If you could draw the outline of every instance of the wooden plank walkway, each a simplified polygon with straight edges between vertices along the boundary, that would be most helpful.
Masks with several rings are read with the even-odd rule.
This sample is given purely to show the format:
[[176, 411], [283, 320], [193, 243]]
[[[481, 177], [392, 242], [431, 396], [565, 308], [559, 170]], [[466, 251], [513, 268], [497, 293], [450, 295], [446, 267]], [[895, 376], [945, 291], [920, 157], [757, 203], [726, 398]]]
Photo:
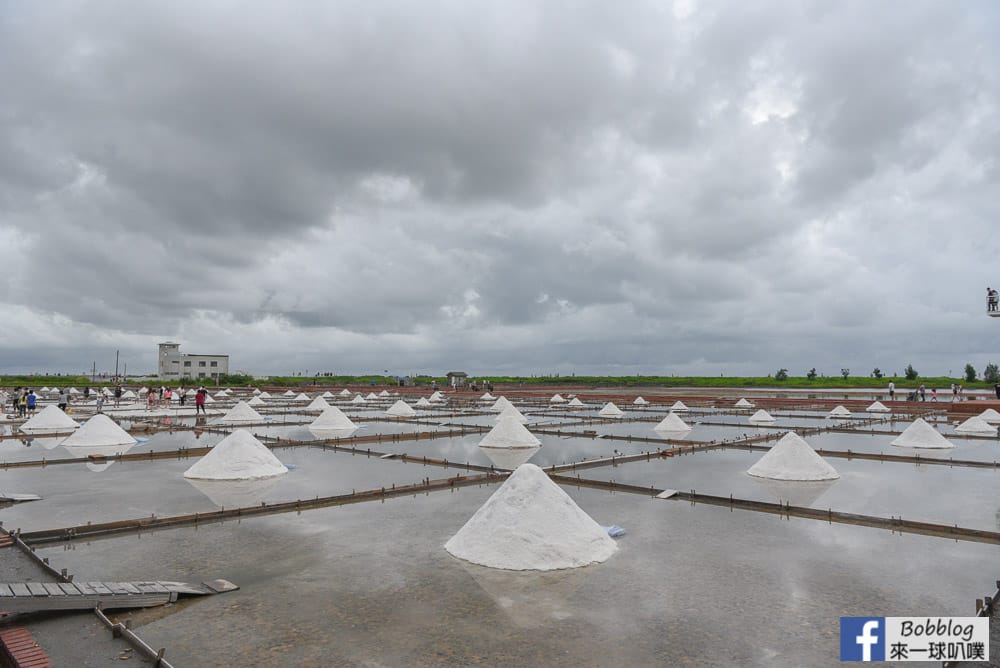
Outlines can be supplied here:
[[216, 580], [196, 585], [169, 581], [60, 583], [52, 582], [0, 583], [0, 610], [12, 613], [93, 609], [122, 609], [160, 606], [177, 600], [179, 595], [208, 595], [238, 589], [236, 585], [223, 580]]

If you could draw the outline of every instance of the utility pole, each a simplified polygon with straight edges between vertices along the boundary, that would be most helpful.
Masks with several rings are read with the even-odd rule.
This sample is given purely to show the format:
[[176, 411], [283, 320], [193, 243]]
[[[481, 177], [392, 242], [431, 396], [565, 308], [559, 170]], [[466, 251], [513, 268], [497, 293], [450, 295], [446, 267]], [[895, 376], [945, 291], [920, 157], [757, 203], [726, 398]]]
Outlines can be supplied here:
[[116, 350], [116, 355], [115, 376], [115, 382], [118, 382], [119, 368], [119, 350]]

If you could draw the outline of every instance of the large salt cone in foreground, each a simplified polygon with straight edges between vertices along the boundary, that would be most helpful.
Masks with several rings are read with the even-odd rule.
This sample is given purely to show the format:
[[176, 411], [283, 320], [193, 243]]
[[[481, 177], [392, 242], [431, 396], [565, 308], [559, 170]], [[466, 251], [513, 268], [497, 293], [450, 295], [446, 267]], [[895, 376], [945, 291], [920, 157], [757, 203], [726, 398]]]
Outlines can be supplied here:
[[61, 442], [61, 445], [68, 447], [76, 446], [80, 447], [127, 446], [124, 451], [136, 444], [138, 441], [105, 414], [96, 414], [76, 431]]
[[543, 571], [580, 567], [605, 561], [618, 549], [614, 540], [537, 466], [527, 463], [518, 467], [504, 483], [445, 545], [445, 549], [454, 556], [483, 566], [511, 570], [539, 570]]
[[959, 425], [955, 427], [955, 432], [982, 435], [997, 436], [997, 427], [992, 426], [978, 415], [969, 418]]
[[832, 480], [840, 477], [836, 470], [813, 450], [803, 439], [793, 432], [789, 432], [783, 437], [746, 472], [752, 476], [780, 480], [809, 481]]
[[687, 432], [692, 429], [683, 419], [671, 412], [653, 428], [658, 432], [669, 432], [678, 433]]
[[236, 430], [216, 445], [203, 457], [184, 473], [185, 478], [216, 480], [246, 480], [267, 478], [287, 473], [288, 469], [276, 458], [272, 452], [250, 433], [244, 430]]
[[607, 418], [620, 418], [625, 414], [612, 402], [607, 402], [598, 413], [599, 416]]
[[338, 408], [333, 406], [329, 406], [308, 426], [312, 430], [356, 430], [357, 426]]

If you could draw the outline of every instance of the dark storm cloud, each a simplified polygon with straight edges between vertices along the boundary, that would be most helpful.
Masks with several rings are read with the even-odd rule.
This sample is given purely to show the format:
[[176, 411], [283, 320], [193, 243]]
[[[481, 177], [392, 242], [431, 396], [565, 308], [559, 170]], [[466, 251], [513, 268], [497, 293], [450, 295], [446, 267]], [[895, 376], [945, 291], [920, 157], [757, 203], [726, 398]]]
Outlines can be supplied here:
[[[881, 339], [902, 336], [928, 364], [959, 367], [951, 358], [988, 354], [989, 323], [972, 324], [989, 271], [966, 277], [953, 269], [995, 256], [998, 175], [996, 10], [987, 2], [954, 8], [934, 3], [637, 3], [632, 5], [532, 3], [364, 3], [356, 6], [201, 3], [64, 3], [6, 5], [0, 14], [0, 259], [9, 275], [0, 294], [8, 315], [0, 331], [0, 367], [34, 367], [121, 346], [152, 368], [152, 344], [163, 338], [235, 353], [237, 366], [258, 370], [480, 367], [499, 370], [769, 372], [780, 366], [892, 366], [884, 357], [906, 354]], [[28, 357], [11, 339], [34, 336], [52, 355]], [[960, 326], [965, 341], [942, 351], [942, 336]]]

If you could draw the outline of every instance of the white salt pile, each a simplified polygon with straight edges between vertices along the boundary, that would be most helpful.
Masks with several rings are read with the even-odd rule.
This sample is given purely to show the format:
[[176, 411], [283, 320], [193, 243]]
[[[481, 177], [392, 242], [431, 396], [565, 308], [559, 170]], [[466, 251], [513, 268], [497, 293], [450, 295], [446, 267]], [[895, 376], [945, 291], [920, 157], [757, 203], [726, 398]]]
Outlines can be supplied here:
[[287, 473], [288, 469], [257, 439], [246, 430], [236, 430], [220, 442], [206, 455], [184, 472], [184, 478], [219, 480], [241, 480], [267, 478]]
[[247, 402], [249, 406], [257, 407], [255, 406], [263, 406], [267, 403], [261, 399], [260, 396], [254, 396]]
[[252, 392], [252, 394], [256, 396], [261, 394], [261, 390], [257, 389], [259, 388], [254, 388]]
[[63, 433], [73, 431], [81, 426], [55, 405], [49, 405], [19, 427], [20, 431], [29, 434], [54, 433]]
[[190, 397], [194, 397], [197, 393], [195, 389], [191, 388], [192, 389], [188, 389], [185, 393], [185, 396]]
[[307, 411], [316, 411], [321, 412], [326, 410], [331, 407], [321, 395], [313, 400], [305, 409]]
[[388, 391], [384, 389], [378, 394], [378, 396], [383, 398], [385, 397], [389, 397], [390, 395]]
[[295, 392], [291, 390], [288, 390], [282, 394], [282, 396], [291, 398], [295, 396]]
[[138, 441], [105, 414], [96, 414], [72, 434], [62, 441], [61, 445], [68, 447], [77, 446], [118, 446], [125, 445], [130, 447]]
[[488, 392], [485, 392], [479, 399], [479, 401], [493, 401], [497, 398]]
[[444, 395], [440, 391], [436, 391], [429, 397], [429, 401], [434, 402], [443, 402], [445, 399]]
[[685, 412], [689, 410], [687, 406], [682, 402], [678, 400], [669, 408], [673, 412]]
[[879, 401], [876, 401], [870, 405], [865, 410], [870, 413], [887, 413], [892, 411]]
[[746, 472], [753, 476], [781, 480], [814, 481], [836, 479], [840, 477], [836, 470], [816, 453], [811, 446], [794, 432], [789, 432]]
[[575, 397], [568, 402], [567, 406], [575, 408], [582, 408], [586, 406], [579, 398]]
[[748, 418], [748, 422], [753, 423], [761, 423], [774, 422], [777, 420], [768, 413], [762, 409], [757, 411], [752, 415]]
[[333, 399], [335, 396], [332, 392], [328, 391], [324, 391], [320, 396], [321, 398], [326, 399]]
[[374, 400], [378, 400], [378, 396], [374, 393], [370, 391], [365, 397], [366, 400], [370, 401]]
[[691, 427], [679, 417], [672, 412], [671, 412], [653, 428], [654, 430], [660, 432], [681, 432], [690, 431]]
[[497, 416], [496, 420], [500, 420], [506, 418], [512, 418], [523, 424], [527, 424], [528, 420], [517, 408], [511, 405], [506, 408]]
[[647, 405], [650, 403], [641, 396], [639, 396], [633, 401], [633, 405]]
[[990, 408], [985, 410], [979, 415], [982, 419], [991, 424], [995, 424], [1000, 423], [1000, 412], [999, 412], [992, 408]]
[[542, 445], [540, 440], [536, 437], [513, 415], [505, 413], [499, 417], [498, 422], [483, 438], [479, 443], [479, 447], [506, 448], [529, 448]]
[[414, 404], [419, 407], [429, 407], [433, 405], [426, 397], [422, 397]]
[[755, 405], [744, 398], [739, 399], [734, 405], [737, 408], [751, 408]]
[[351, 401], [351, 403], [358, 404], [362, 404], [366, 403], [366, 402], [365, 398], [360, 394], [356, 394]]
[[972, 416], [963, 422], [955, 428], [955, 432], [995, 436], [997, 435], [997, 428], [991, 425], [979, 416]]
[[916, 418], [896, 439], [892, 441], [891, 445], [902, 447], [923, 448], [950, 448], [955, 447], [929, 424], [921, 418]]
[[215, 397], [220, 398], [225, 398], [227, 395], [225, 390], [220, 390], [214, 394]]
[[828, 413], [827, 418], [850, 417], [852, 414], [847, 408], [842, 405], [838, 405]]
[[125, 399], [133, 399], [137, 398], [137, 394], [131, 390], [128, 390], [122, 394], [122, 398]]
[[625, 414], [612, 402], [607, 402], [598, 413], [599, 416], [609, 418], [620, 418]]
[[216, 422], [234, 424], [241, 424], [258, 423], [264, 421], [263, 417], [252, 407], [245, 401], [240, 400], [226, 413], [221, 417]]
[[549, 402], [552, 403], [565, 403], [567, 400], [557, 393], [550, 398]]
[[357, 427], [339, 408], [330, 406], [313, 421], [309, 426], [310, 429], [317, 430], [330, 430], [357, 429]]
[[349, 397], [352, 395], [351, 391], [345, 388], [341, 390], [338, 394], [342, 397]]
[[390, 408], [386, 410], [386, 415], [394, 417], [411, 417], [416, 415], [416, 411], [402, 400], [397, 400]]
[[501, 412], [505, 409], [512, 406], [511, 402], [502, 396], [496, 400], [490, 408], [490, 410], [497, 412]]
[[306, 393], [300, 393], [294, 397], [292, 401], [301, 402], [308, 402], [312, 400]]
[[605, 561], [613, 555], [618, 548], [614, 540], [536, 465], [526, 463], [518, 467], [507, 480], [445, 545], [445, 549], [454, 556], [487, 567], [511, 570], [535, 570], [544, 571], [580, 567]]

